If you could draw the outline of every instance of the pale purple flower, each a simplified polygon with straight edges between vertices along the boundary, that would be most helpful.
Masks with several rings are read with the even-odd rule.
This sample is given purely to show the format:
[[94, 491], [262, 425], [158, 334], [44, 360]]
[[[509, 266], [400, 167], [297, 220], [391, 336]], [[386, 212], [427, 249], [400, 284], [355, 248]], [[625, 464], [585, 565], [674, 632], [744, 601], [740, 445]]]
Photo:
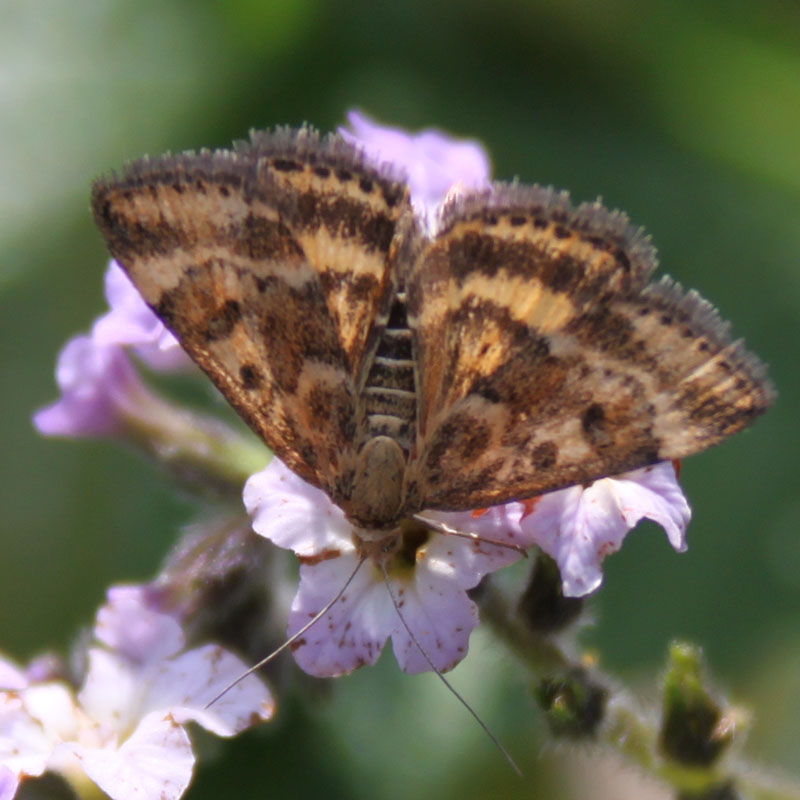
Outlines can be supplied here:
[[401, 129], [379, 125], [361, 112], [351, 110], [348, 114], [349, 128], [340, 128], [340, 134], [350, 141], [359, 145], [374, 159], [402, 169], [408, 179], [413, 207], [431, 228], [435, 228], [438, 209], [449, 192], [463, 188], [470, 189], [489, 187], [491, 167], [488, 155], [479, 142], [471, 140], [456, 140], [436, 130], [425, 130], [415, 134], [410, 134]]
[[[520, 550], [492, 543], [503, 543], [521, 548], [537, 545], [559, 563], [566, 596], [582, 596], [596, 589], [602, 580], [601, 564], [605, 556], [619, 549], [626, 533], [645, 517], [662, 524], [674, 549], [685, 550], [685, 530], [691, 515], [671, 463], [664, 463], [619, 476], [599, 480], [587, 487], [575, 486], [523, 502], [514, 502], [484, 510], [460, 512], [427, 511], [418, 516], [442, 532], [428, 531], [411, 551], [411, 559], [396, 554], [388, 566], [388, 586], [378, 562], [367, 559], [339, 601], [293, 645], [295, 659], [304, 670], [318, 676], [336, 676], [376, 661], [387, 638], [391, 638], [396, 658], [403, 669], [412, 674], [430, 669], [427, 659], [413, 641], [392, 603], [390, 590], [402, 608], [403, 618], [438, 669], [444, 672], [466, 656], [469, 635], [478, 622], [477, 609], [465, 594], [485, 575], [519, 559]], [[300, 584], [290, 611], [288, 634], [292, 637], [336, 596], [355, 570], [361, 556], [359, 533], [323, 492], [309, 485], [275, 458], [266, 469], [248, 479], [243, 496], [255, 531], [300, 557]]]
[[105, 292], [110, 310], [94, 323], [91, 335], [97, 344], [106, 346], [117, 345], [131, 347], [146, 364], [155, 369], [167, 371], [183, 369], [192, 363], [176, 339], [148, 306], [117, 262], [111, 260], [105, 276]]
[[[0, 800], [12, 798], [20, 780], [55, 770], [78, 787], [88, 779], [116, 800], [167, 800], [180, 797], [190, 783], [195, 759], [185, 725], [192, 720], [219, 736], [231, 736], [258, 721], [270, 719], [275, 707], [268, 689], [255, 676], [248, 676], [207, 709], [206, 704], [244, 672], [246, 667], [236, 656], [213, 644], [186, 651], [172, 619], [142, 604], [138, 621], [135, 611], [137, 600], [145, 600], [144, 592], [135, 587], [111, 589], [108, 603], [98, 616], [98, 639], [119, 646], [119, 650], [97, 645], [88, 650], [88, 670], [83, 686], [76, 696], [69, 687], [54, 681], [0, 692]], [[148, 657], [144, 649], [147, 641], [156, 644]]]
[[101, 436], [119, 433], [127, 416], [140, 416], [143, 409], [149, 406], [153, 397], [146, 390], [126, 350], [129, 346], [149, 366], [162, 370], [177, 370], [190, 365], [191, 361], [173, 336], [145, 303], [127, 276], [115, 261], [111, 261], [105, 277], [106, 296], [111, 309], [96, 321], [90, 334], [76, 336], [69, 340], [59, 355], [56, 371], [56, 380], [62, 395], [57, 402], [36, 412], [33, 419], [35, 427], [44, 435], [61, 436]]
[[135, 369], [124, 349], [118, 346], [98, 345], [91, 336], [79, 335], [69, 340], [59, 355], [56, 371], [56, 380], [62, 395], [57, 402], [36, 412], [33, 419], [35, 427], [44, 435], [59, 436], [99, 436], [113, 434], [121, 429], [126, 412], [140, 405], [146, 393]]
[[675, 467], [669, 461], [658, 464], [621, 475], [597, 480], [587, 487], [575, 486], [540, 496], [526, 503], [513, 503], [508, 505], [509, 518], [516, 522], [526, 544], [536, 544], [559, 564], [565, 596], [583, 596], [597, 589], [602, 581], [601, 563], [606, 556], [619, 550], [626, 534], [644, 517], [663, 526], [672, 547], [679, 552], [686, 549], [685, 532], [692, 512], [678, 483]]
[[[445, 671], [456, 665], [466, 655], [470, 633], [478, 623], [477, 608], [465, 593], [485, 575], [520, 558], [520, 550], [489, 543], [489, 539], [514, 546], [517, 534], [503, 522], [501, 510], [479, 515], [427, 514], [431, 521], [449, 524], [463, 516], [469, 523], [460, 529], [482, 536], [484, 540], [456, 537], [420, 528], [418, 541], [405, 541], [401, 552], [386, 560], [387, 580], [378, 563], [368, 557], [339, 601], [292, 646], [295, 658], [302, 669], [316, 676], [337, 676], [377, 660], [387, 639], [391, 638], [396, 659], [405, 672], [416, 673], [431, 669], [428, 662], [407, 631], [406, 624], [438, 670]], [[252, 518], [254, 530], [282, 547], [292, 549], [300, 558], [300, 584], [290, 611], [288, 634], [294, 635], [338, 594], [360, 561], [359, 545], [354, 527], [322, 491], [309, 485], [274, 458], [266, 469], [250, 478], [244, 489], [244, 502]], [[390, 591], [401, 608], [405, 625], [394, 608]]]

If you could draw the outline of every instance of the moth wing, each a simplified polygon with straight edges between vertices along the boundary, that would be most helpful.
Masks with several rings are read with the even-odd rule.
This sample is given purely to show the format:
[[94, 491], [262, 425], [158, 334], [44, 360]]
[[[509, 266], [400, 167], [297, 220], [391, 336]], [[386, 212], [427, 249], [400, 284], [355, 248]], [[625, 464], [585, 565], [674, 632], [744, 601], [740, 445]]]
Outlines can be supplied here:
[[417, 363], [418, 436], [406, 486], [407, 508], [469, 509], [499, 504], [696, 453], [745, 427], [770, 404], [773, 393], [760, 363], [729, 337], [728, 327], [705, 300], [665, 279], [651, 286], [646, 285], [657, 260], [648, 239], [621, 214], [609, 212], [597, 203], [571, 208], [567, 195], [536, 187], [498, 185], [492, 192], [463, 196], [444, 211], [439, 233], [418, 258], [407, 279], [409, 323], [413, 331]]
[[203, 152], [136, 161], [119, 177], [98, 180], [93, 187], [93, 213], [111, 251], [151, 307], [239, 413], [290, 468], [337, 499], [346, 488], [353, 457], [353, 444], [362, 423], [357, 394], [383, 327], [395, 285], [394, 258], [398, 222], [411, 214], [405, 185], [386, 171], [369, 165], [359, 151], [337, 136], [323, 138], [308, 128], [256, 134], [232, 151]]

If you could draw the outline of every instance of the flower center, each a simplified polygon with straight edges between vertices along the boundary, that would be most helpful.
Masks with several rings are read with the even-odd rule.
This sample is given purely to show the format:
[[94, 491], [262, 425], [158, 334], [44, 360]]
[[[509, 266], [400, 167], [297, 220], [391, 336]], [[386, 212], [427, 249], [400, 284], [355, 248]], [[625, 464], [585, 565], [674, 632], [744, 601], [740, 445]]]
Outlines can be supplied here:
[[431, 530], [426, 525], [412, 518], [406, 518], [400, 521], [400, 545], [395, 554], [395, 566], [413, 569], [417, 563], [418, 551], [429, 541]]
[[373, 539], [368, 536], [360, 536], [358, 530], [354, 531], [354, 539], [359, 555], [367, 558], [376, 563], [383, 563], [387, 571], [406, 571], [413, 570], [418, 560], [420, 549], [426, 545], [432, 532], [425, 524], [411, 518], [405, 518], [400, 521], [399, 525], [383, 537]]

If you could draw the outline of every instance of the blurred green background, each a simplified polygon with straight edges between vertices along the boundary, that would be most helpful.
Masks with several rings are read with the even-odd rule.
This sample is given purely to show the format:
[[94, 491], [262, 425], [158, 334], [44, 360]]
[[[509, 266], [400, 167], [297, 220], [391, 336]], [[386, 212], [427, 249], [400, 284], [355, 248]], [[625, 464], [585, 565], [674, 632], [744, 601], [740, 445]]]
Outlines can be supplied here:
[[[747, 752], [800, 774], [800, 500], [797, 489], [800, 328], [800, 5], [788, 0], [606, 0], [420, 0], [386, 3], [375, 0], [169, 1], [4, 0], [0, 30], [0, 376], [4, 399], [0, 425], [0, 510], [3, 566], [0, 584], [0, 649], [22, 661], [47, 647], [64, 648], [92, 615], [109, 583], [149, 578], [194, 509], [142, 458], [107, 442], [44, 440], [30, 426], [31, 411], [56, 398], [52, 367], [63, 343], [103, 311], [102, 278], [107, 258], [87, 208], [90, 178], [142, 153], [226, 145], [252, 127], [308, 121], [326, 130], [343, 123], [346, 110], [357, 106], [384, 122], [415, 128], [433, 126], [483, 141], [493, 158], [496, 176], [568, 187], [576, 201], [601, 197], [647, 227], [659, 248], [663, 270], [712, 299], [766, 362], [781, 394], [777, 405], [753, 430], [684, 464], [682, 482], [694, 508], [687, 555], [675, 555], [658, 528], [644, 524], [606, 564], [606, 584], [592, 602], [595, 624], [582, 637], [606, 665], [648, 697], [673, 636], [700, 642], [725, 691], [757, 712]], [[453, 680], [526, 769], [519, 781], [433, 676], [402, 676], [392, 658], [338, 682], [318, 709], [288, 697], [275, 724], [218, 747], [188, 796], [375, 798], [480, 796], [501, 791], [508, 797], [661, 797], [613, 784], [631, 775], [579, 753], [549, 749], [523, 673], [503, 646], [481, 633]]]

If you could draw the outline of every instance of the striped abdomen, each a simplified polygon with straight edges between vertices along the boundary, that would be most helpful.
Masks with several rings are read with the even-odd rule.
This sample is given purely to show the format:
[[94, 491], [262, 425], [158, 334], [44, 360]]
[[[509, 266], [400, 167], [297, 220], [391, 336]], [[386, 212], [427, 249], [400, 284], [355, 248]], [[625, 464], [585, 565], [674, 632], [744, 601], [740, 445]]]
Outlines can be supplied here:
[[416, 414], [416, 402], [414, 368], [412, 356], [411, 333], [408, 327], [406, 312], [406, 293], [401, 289], [395, 295], [386, 327], [383, 332], [363, 392], [367, 418], [367, 439], [385, 435], [396, 441], [407, 456], [411, 446]]

